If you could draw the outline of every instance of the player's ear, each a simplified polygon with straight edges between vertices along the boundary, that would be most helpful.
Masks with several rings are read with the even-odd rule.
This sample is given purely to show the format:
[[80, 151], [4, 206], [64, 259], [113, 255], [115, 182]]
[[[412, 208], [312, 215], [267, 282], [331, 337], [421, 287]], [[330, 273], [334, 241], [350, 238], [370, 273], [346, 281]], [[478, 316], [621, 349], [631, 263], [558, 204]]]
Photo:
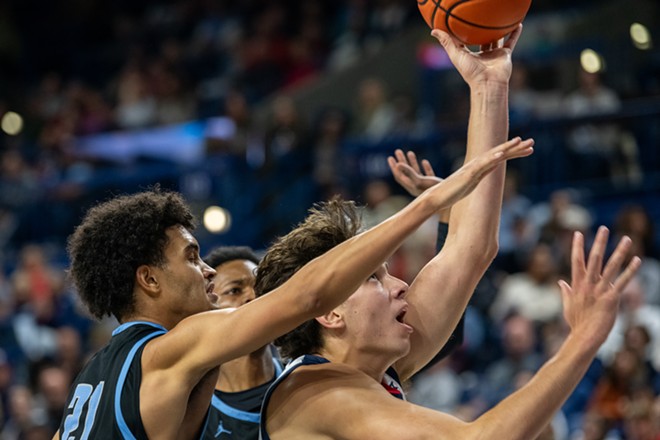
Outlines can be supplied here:
[[342, 315], [335, 309], [325, 314], [315, 318], [319, 324], [325, 328], [332, 329], [336, 329], [343, 328], [345, 325]]
[[147, 265], [142, 265], [137, 268], [136, 273], [136, 281], [137, 285], [141, 287], [141, 289], [151, 295], [159, 292], [161, 287], [156, 274], [151, 266]]

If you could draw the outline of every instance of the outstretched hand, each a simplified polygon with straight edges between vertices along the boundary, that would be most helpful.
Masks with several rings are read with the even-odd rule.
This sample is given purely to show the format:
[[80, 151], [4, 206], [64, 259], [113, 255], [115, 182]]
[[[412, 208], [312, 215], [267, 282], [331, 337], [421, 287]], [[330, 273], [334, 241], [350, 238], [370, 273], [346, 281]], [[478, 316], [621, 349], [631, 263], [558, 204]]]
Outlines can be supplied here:
[[533, 139], [522, 140], [516, 137], [472, 159], [440, 183], [428, 189], [429, 196], [437, 200], [437, 210], [448, 208], [471, 192], [486, 175], [492, 171], [500, 164], [509, 159], [530, 156], [533, 152]]
[[416, 155], [412, 150], [405, 153], [400, 149], [396, 149], [394, 155], [387, 158], [388, 164], [395, 180], [411, 195], [415, 197], [427, 189], [443, 180], [435, 175], [434, 171], [429, 161], [424, 158], [421, 162], [421, 168]]
[[511, 56], [522, 31], [522, 23], [510, 35], [506, 42], [500, 41], [495, 45], [481, 46], [481, 52], [472, 52], [465, 44], [443, 31], [434, 28], [431, 34], [442, 44], [452, 62], [466, 82], [471, 86], [488, 82], [496, 82], [504, 85], [508, 83], [512, 69]]
[[571, 286], [563, 280], [559, 282], [564, 306], [564, 316], [571, 330], [580, 337], [586, 337], [587, 341], [597, 347], [604, 342], [614, 323], [618, 310], [618, 306], [622, 290], [633, 277], [641, 265], [640, 257], [634, 257], [628, 264], [622, 272], [621, 270], [632, 245], [631, 239], [626, 236], [621, 239], [612, 255], [603, 268], [603, 263], [609, 232], [606, 227], [601, 226], [598, 231], [587, 261], [585, 264], [584, 243], [584, 236], [578, 232], [574, 234], [572, 246], [571, 263], [572, 281]]

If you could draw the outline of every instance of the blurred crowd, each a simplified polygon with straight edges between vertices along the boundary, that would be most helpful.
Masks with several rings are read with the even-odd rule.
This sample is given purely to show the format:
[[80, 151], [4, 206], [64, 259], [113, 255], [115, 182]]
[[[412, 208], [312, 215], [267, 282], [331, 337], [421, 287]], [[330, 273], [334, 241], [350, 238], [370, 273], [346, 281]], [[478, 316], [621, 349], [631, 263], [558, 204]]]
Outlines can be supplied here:
[[[0, 242], [4, 254], [0, 274], [0, 439], [50, 439], [59, 423], [70, 382], [87, 358], [108, 340], [115, 321], [96, 322], [87, 317], [66, 278], [60, 243], [32, 243], [25, 239], [43, 231], [62, 232], [55, 227], [59, 214], [71, 217], [72, 204], [84, 194], [84, 184], [98, 169], [117, 166], [75, 155], [74, 138], [114, 130], [129, 130], [222, 116], [234, 124], [231, 136], [207, 136], [208, 157], [218, 154], [237, 158], [258, 202], [258, 213], [270, 215], [265, 237], [286, 232], [291, 225], [291, 208], [276, 202], [281, 184], [305, 173], [308, 198], [299, 199], [303, 214], [312, 202], [338, 194], [362, 202], [366, 224], [374, 224], [410, 201], [389, 179], [373, 178], [355, 187], [344, 151], [347, 140], [369, 145], [426, 134], [449, 120], [464, 124], [469, 104], [457, 93], [449, 111], [431, 116], [408, 95], [397, 94], [379, 77], [363, 78], [352, 103], [310, 114], [299, 108], [289, 94], [323, 75], [345, 69], [379, 48], [409, 24], [423, 25], [413, 2], [398, 0], [307, 1], [303, 2], [175, 0], [138, 2], [116, 1], [87, 8], [64, 1], [38, 6], [45, 9], [33, 37], [22, 40], [27, 49], [37, 41], [43, 44], [41, 60], [13, 60], [13, 77], [26, 76], [14, 91], [2, 90], [0, 114], [9, 109], [20, 111], [26, 119], [22, 135], [0, 139]], [[419, 374], [410, 385], [411, 401], [471, 420], [522, 385], [556, 349], [566, 334], [557, 279], [569, 279], [571, 231], [580, 230], [592, 238], [598, 218], [580, 192], [562, 188], [541, 199], [524, 196], [524, 179], [513, 168], [507, 178], [501, 224], [499, 256], [478, 287], [466, 313], [465, 342], [452, 356]], [[614, 236], [630, 235], [644, 264], [625, 292], [614, 329], [587, 374], [542, 438], [561, 440], [660, 440], [660, 242], [654, 231], [657, 222], [642, 204], [619, 206], [610, 227]], [[517, 61], [511, 83], [511, 124], [519, 126], [560, 117], [574, 117], [576, 122], [560, 134], [568, 155], [568, 178], [603, 179], [616, 184], [636, 184], [645, 174], [635, 133], [614, 119], [598, 120], [593, 117], [617, 115], [625, 99], [598, 74], [576, 71], [571, 91], [538, 80], [534, 66]], [[435, 224], [427, 223], [392, 257], [391, 272], [408, 281], [433, 254]], [[14, 18], [24, 27], [31, 16], [11, 2], [0, 3], [0, 23]], [[464, 143], [443, 145], [445, 165], [437, 174], [449, 172], [462, 158]], [[47, 36], [60, 30], [55, 20], [71, 13], [77, 27], [51, 42]], [[273, 95], [265, 120], [257, 119], [254, 106]], [[2, 60], [15, 53], [7, 50], [11, 27], [7, 27], [0, 50]], [[70, 44], [81, 55], [66, 57], [56, 45]], [[64, 70], [46, 61], [67, 58]], [[44, 199], [55, 200], [56, 211], [44, 209]], [[8, 261], [8, 245], [17, 245], [16, 257]], [[660, 95], [657, 82], [644, 92]], [[552, 3], [538, 0], [538, 11]]]

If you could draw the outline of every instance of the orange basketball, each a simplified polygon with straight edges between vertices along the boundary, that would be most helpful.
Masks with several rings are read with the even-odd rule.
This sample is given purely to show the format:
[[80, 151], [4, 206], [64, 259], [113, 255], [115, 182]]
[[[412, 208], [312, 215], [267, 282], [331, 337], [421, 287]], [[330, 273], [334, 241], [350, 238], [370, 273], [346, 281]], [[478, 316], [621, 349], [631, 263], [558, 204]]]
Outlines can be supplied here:
[[470, 45], [488, 44], [497, 40], [512, 32], [525, 17], [531, 4], [531, 0], [417, 0], [419, 9], [427, 24], [433, 29], [438, 29], [446, 31], [464, 43]]

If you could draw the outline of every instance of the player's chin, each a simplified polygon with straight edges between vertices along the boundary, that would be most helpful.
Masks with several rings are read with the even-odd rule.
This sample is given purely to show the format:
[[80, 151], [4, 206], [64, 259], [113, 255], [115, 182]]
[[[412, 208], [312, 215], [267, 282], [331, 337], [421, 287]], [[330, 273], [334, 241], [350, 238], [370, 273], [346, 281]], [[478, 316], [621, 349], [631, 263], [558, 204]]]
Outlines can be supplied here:
[[406, 356], [410, 353], [411, 346], [409, 338], [405, 339], [407, 340], [401, 342], [396, 348], [396, 359], [400, 359]]

